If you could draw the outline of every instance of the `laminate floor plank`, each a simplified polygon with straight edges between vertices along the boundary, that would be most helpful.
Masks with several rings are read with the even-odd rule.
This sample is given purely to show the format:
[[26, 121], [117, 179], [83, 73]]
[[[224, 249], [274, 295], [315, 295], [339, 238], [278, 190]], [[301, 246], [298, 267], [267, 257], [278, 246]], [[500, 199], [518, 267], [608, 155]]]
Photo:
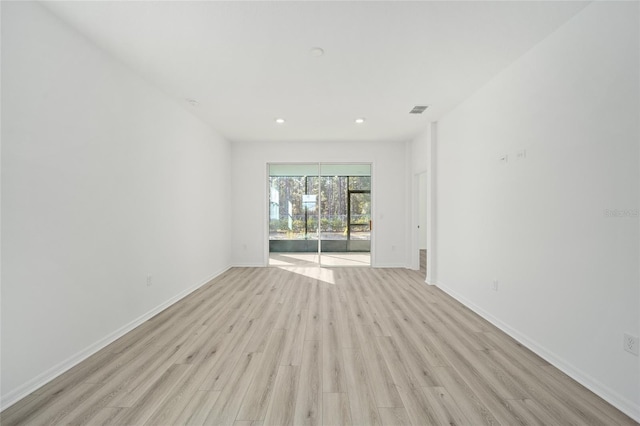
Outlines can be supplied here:
[[364, 425], [377, 426], [381, 425], [381, 421], [375, 399], [364, 364], [363, 356], [359, 351], [352, 348], [345, 348], [343, 352], [348, 393], [349, 397], [350, 410], [353, 423], [359, 425]]
[[300, 366], [292, 365], [281, 365], [278, 370], [274, 391], [263, 424], [266, 426], [293, 426], [297, 391], [298, 387]]
[[472, 425], [495, 425], [499, 423], [495, 417], [487, 407], [471, 388], [467, 384], [459, 374], [450, 367], [438, 367], [437, 372], [439, 380], [442, 385], [451, 395]]
[[[585, 423], [590, 422], [606, 424], [629, 424], [625, 416], [620, 416], [616, 410], [612, 410], [611, 407], [599, 398], [596, 398], [577, 382], [569, 380], [567, 376], [555, 367], [549, 366], [541, 367], [541, 375], [547, 383], [554, 384], [556, 388], [565, 386], [566, 396], [565, 400], [575, 413], [582, 418]], [[598, 421], [593, 422], [593, 418]]]
[[[208, 391], [198, 390], [190, 397], [187, 404], [174, 420], [173, 424], [178, 425], [200, 426], [204, 425], [206, 418], [220, 395], [221, 391]], [[157, 426], [148, 424], [150, 426]]]
[[88, 378], [104, 370], [106, 365], [116, 363], [118, 359], [122, 358], [123, 354], [114, 353], [107, 350], [100, 350], [81, 363], [75, 366], [62, 375], [53, 380], [33, 393], [45, 397], [40, 399], [46, 399], [47, 395], [54, 396], [65, 392], [65, 390], [82, 383], [100, 383], [100, 380], [89, 380]]
[[336, 320], [338, 319], [336, 311], [339, 305], [338, 298], [337, 290], [335, 285], [323, 285], [322, 298], [322, 307], [321, 320]]
[[547, 416], [547, 417], [543, 419], [537, 416], [538, 412], [535, 408], [532, 410], [525, 400], [508, 400], [507, 403], [510, 410], [511, 410], [528, 425], [535, 425], [542, 426], [558, 424], [558, 420]]
[[233, 426], [263, 426], [263, 422], [261, 421], [235, 421], [233, 424]]
[[27, 417], [26, 422], [31, 425], [57, 425], [78, 403], [82, 403], [96, 388], [103, 386], [102, 384], [86, 384], [82, 383], [72, 388], [65, 394], [63, 398], [58, 398], [53, 401], [43, 409], [35, 411], [31, 415]]
[[296, 409], [294, 415], [294, 424], [299, 425], [318, 426], [323, 424], [322, 419], [322, 349], [320, 340], [306, 340], [304, 343], [302, 362], [300, 372], [300, 380], [296, 400]]
[[390, 371], [410, 420], [414, 426], [429, 425], [435, 425], [439, 424], [436, 416], [434, 407], [431, 407], [419, 384], [418, 383], [402, 360], [402, 355], [400, 350], [391, 338], [383, 336], [376, 337], [390, 370]]
[[369, 289], [369, 293], [365, 296], [368, 306], [370, 306], [374, 333], [379, 336], [392, 336], [391, 327], [387, 321], [387, 312], [391, 312], [393, 308], [385, 305], [386, 300], [381, 295], [380, 288], [380, 284], [375, 275], [368, 271], [364, 271], [363, 275], [365, 275]]
[[46, 399], [34, 392], [21, 399], [20, 401], [0, 412], [0, 425], [4, 424], [5, 425], [9, 424], [13, 425], [18, 424], [24, 424], [28, 421], [29, 417], [46, 410], [45, 406], [48, 402], [48, 399]]
[[302, 287], [302, 294], [298, 300], [298, 304], [295, 310], [300, 310], [304, 309], [308, 310], [311, 297], [311, 291], [315, 282], [315, 280], [308, 277], [304, 274], [304, 269], [302, 269], [297, 272], [303, 277], [300, 283]]
[[[381, 300], [386, 303], [393, 309], [387, 309], [387, 316], [392, 316], [392, 312], [399, 311], [407, 315], [409, 315], [423, 325], [422, 329], [432, 333], [438, 332], [434, 325], [440, 321], [431, 312], [432, 310], [430, 305], [420, 306], [416, 305], [413, 300], [408, 297], [402, 287], [394, 288], [390, 283], [397, 284], [393, 280], [380, 286], [381, 296]], [[386, 270], [384, 274], [390, 274]]]
[[289, 327], [286, 331], [286, 337], [282, 356], [280, 360], [280, 365], [295, 365], [299, 366], [301, 363], [303, 348], [303, 343], [305, 339], [305, 332], [307, 323], [308, 311], [307, 309], [302, 309], [301, 311], [295, 312], [291, 315], [289, 322]]
[[371, 326], [359, 324], [356, 327], [359, 334], [362, 351], [364, 365], [368, 372], [368, 375], [378, 407], [404, 407], [396, 386], [394, 382], [381, 350], [379, 349], [376, 337]]
[[439, 424], [448, 425], [466, 425], [473, 426], [472, 422], [466, 418], [452, 397], [444, 387], [429, 387], [423, 389], [426, 397], [429, 402], [431, 407], [434, 407], [436, 416], [439, 420]]
[[322, 342], [323, 356], [322, 366], [323, 376], [323, 392], [338, 393], [347, 392], [344, 374], [344, 364], [340, 342], [338, 337], [339, 335], [338, 326], [335, 320], [323, 320], [323, 338]]
[[[570, 423], [565, 419], [552, 416], [550, 412], [536, 401], [529, 399], [520, 401], [518, 400], [509, 401], [516, 411], [528, 411], [532, 416], [531, 423], [535, 424], [536, 423], [543, 425], [566, 424]], [[523, 417], [528, 416], [523, 413]]]
[[322, 323], [321, 319], [322, 305], [322, 286], [317, 282], [313, 282], [310, 291], [310, 295], [307, 320], [305, 336], [305, 340], [316, 340], [318, 341], [322, 339]]
[[[422, 329], [422, 319], [417, 319], [398, 310], [394, 310], [393, 313], [396, 320], [402, 325], [400, 325], [406, 332], [407, 337], [418, 347], [420, 348], [424, 357], [431, 366], [446, 366], [450, 365], [449, 362], [443, 354], [439, 352], [432, 341], [435, 337], [436, 333], [432, 333]], [[393, 319], [389, 318], [388, 321], [393, 323]]]
[[175, 363], [186, 364], [191, 364], [198, 363], [205, 355], [207, 347], [211, 344], [217, 344], [224, 338], [224, 331], [214, 326], [200, 326], [200, 327], [189, 340], [189, 342], [184, 346], [184, 350], [175, 358]]
[[360, 280], [363, 279], [361, 275], [356, 273], [356, 268], [351, 273], [346, 276], [348, 283], [340, 288], [344, 288], [343, 294], [349, 301], [349, 306], [354, 320], [362, 324], [370, 325], [374, 322], [371, 313], [372, 309], [368, 304], [364, 303], [364, 298]]
[[[149, 341], [146, 345], [140, 345], [132, 346], [127, 350], [120, 352], [116, 352], [115, 356], [104, 362], [101, 366], [85, 376], [82, 381], [88, 383], [103, 383], [112, 382], [118, 379], [122, 370], [127, 370], [133, 365], [143, 365], [148, 361], [150, 357], [165, 350], [163, 347], [151, 344]], [[172, 351], [175, 353], [179, 351], [196, 329], [195, 324], [188, 327], [179, 327], [181, 334], [173, 342], [174, 347]]]
[[348, 395], [345, 393], [323, 393], [323, 424], [327, 426], [349, 426], [353, 425], [351, 418]]
[[272, 332], [274, 330], [276, 321], [282, 309], [282, 304], [277, 303], [273, 303], [268, 310], [264, 312], [263, 317], [259, 318], [256, 330], [247, 344], [245, 350], [248, 352], [263, 352], [266, 346]]
[[439, 289], [425, 284], [423, 275], [406, 269], [328, 268], [315, 266], [232, 268], [0, 413], [2, 426], [33, 425], [203, 425], [254, 426], [277, 425], [410, 425], [414, 426], [437, 425], [635, 425], [639, 424]]
[[482, 331], [471, 330], [467, 328], [468, 324], [464, 322], [460, 322], [456, 317], [450, 315], [445, 311], [441, 311], [438, 315], [440, 321], [434, 324], [434, 328], [441, 334], [454, 336], [463, 343], [467, 347], [478, 351], [496, 349], [487, 339], [484, 339], [484, 335]]
[[[69, 413], [61, 419], [60, 423], [79, 424], [86, 424], [104, 408], [109, 407], [120, 407], [113, 401], [129, 393], [133, 389], [141, 390], [139, 378], [142, 375], [149, 377], [159, 372], [144, 367], [150, 363], [156, 365], [157, 361], [168, 359], [180, 350], [181, 344], [169, 350], [165, 351], [160, 348], [156, 347], [145, 356], [139, 355], [131, 362], [118, 369], [117, 373], [104, 382], [102, 387], [97, 388], [92, 392], [87, 392], [83, 398], [86, 397], [80, 404], [80, 400]], [[143, 383], [145, 390], [154, 383], [149, 382]], [[160, 371], [159, 374], [164, 374], [164, 371]], [[157, 380], [158, 376], [153, 376]]]
[[160, 377], [154, 384], [154, 386], [149, 387], [146, 392], [133, 406], [119, 412], [112, 420], [109, 424], [120, 425], [144, 424], [163, 403], [166, 398], [175, 385], [187, 372], [193, 366], [185, 364], [172, 364]]
[[[527, 391], [531, 398], [525, 398], [524, 401], [531, 401], [535, 400], [537, 404], [543, 406], [546, 413], [545, 417], [549, 417], [554, 418], [556, 423], [580, 424], [583, 421], [563, 401], [567, 396], [553, 387], [549, 387], [545, 382], [539, 379], [540, 368], [525, 358], [518, 360], [514, 360], [510, 357], [506, 356], [500, 351], [495, 350], [486, 352], [485, 356], [492, 358], [494, 362], [498, 364], [507, 371], [512, 378], [520, 383]], [[526, 407], [522, 406], [522, 410], [515, 410], [526, 416]]]
[[340, 343], [341, 348], [353, 348], [358, 347], [358, 340], [355, 328], [355, 326], [358, 322], [352, 301], [347, 291], [342, 290], [342, 286], [338, 288], [338, 303], [336, 309], [337, 320]]
[[293, 277], [294, 281], [291, 285], [291, 290], [289, 295], [284, 299], [282, 309], [274, 327], [276, 329], [288, 329], [290, 326], [290, 320], [292, 316], [296, 314], [295, 308], [297, 301], [302, 294], [302, 287], [296, 282], [298, 277]]
[[434, 368], [429, 362], [428, 353], [420, 343], [413, 341], [407, 332], [406, 328], [394, 317], [391, 321], [394, 332], [392, 342], [394, 347], [403, 354], [401, 358], [407, 368], [412, 374], [417, 386], [427, 387], [436, 386], [439, 384]]
[[167, 396], [161, 406], [152, 415], [145, 424], [150, 426], [157, 425], [166, 425], [183, 424], [177, 420], [189, 405], [194, 397], [198, 396], [200, 386], [209, 369], [207, 364], [201, 363], [199, 364], [187, 364], [191, 366], [181, 378], [169, 391]]
[[524, 360], [534, 366], [546, 366], [550, 364], [545, 360], [528, 349], [511, 337], [504, 333], [491, 331], [483, 333], [484, 338], [490, 341], [493, 346], [495, 351], [500, 352], [508, 356]]
[[575, 399], [574, 404], [589, 407], [590, 413], [595, 415], [595, 411], [600, 416], [607, 416], [601, 417], [604, 422], [610, 419], [619, 424], [624, 425], [635, 424], [626, 416], [602, 399], [593, 393], [589, 391], [579, 383], [570, 379], [566, 374], [551, 365], [548, 365], [542, 368], [544, 372], [543, 377], [545, 381], [550, 377], [553, 377], [553, 381], [559, 387], [563, 387], [570, 390], [570, 394]]
[[126, 387], [114, 398], [109, 402], [109, 406], [114, 407], [132, 407], [150, 388], [155, 387], [160, 378], [164, 376], [166, 371], [173, 365], [183, 365], [176, 361], [182, 360], [184, 351], [189, 346], [183, 345], [178, 351], [161, 351], [153, 358], [143, 365], [139, 366], [139, 373], [135, 379], [128, 382]]
[[127, 410], [127, 408], [115, 407], [107, 407], [100, 410], [91, 420], [91, 426], [97, 426], [113, 424], [113, 420], [121, 416], [122, 411]]
[[245, 348], [248, 342], [251, 338], [257, 327], [257, 320], [249, 320], [245, 318], [241, 325], [233, 333], [229, 333], [231, 336], [227, 343], [219, 355], [215, 364], [212, 368], [203, 382], [200, 390], [222, 390], [225, 385], [228, 381], [235, 366], [240, 361], [242, 354], [246, 352]]
[[473, 391], [478, 398], [488, 409], [497, 420], [503, 424], [512, 425], [527, 424], [523, 420], [508, 410], [505, 400], [511, 397], [509, 390], [505, 388], [499, 380], [491, 374], [482, 373], [478, 370], [485, 367], [480, 365], [480, 358], [471, 350], [466, 348], [459, 342], [449, 336], [440, 336], [433, 341], [439, 346], [439, 348], [451, 362], [452, 366], [464, 380]]
[[383, 426], [411, 426], [411, 423], [405, 409], [402, 407], [379, 407], [379, 411], [381, 420]]
[[258, 353], [244, 353], [232, 372], [228, 385], [223, 387], [213, 406], [205, 419], [204, 424], [211, 425], [227, 425], [232, 424], [235, 420], [245, 394], [259, 363], [262, 354]]
[[252, 382], [243, 400], [238, 414], [236, 418], [239, 420], [264, 420], [270, 399], [274, 389], [277, 373], [285, 346], [286, 338], [286, 330], [282, 329], [278, 329], [273, 331], [268, 345], [263, 353], [260, 365]]

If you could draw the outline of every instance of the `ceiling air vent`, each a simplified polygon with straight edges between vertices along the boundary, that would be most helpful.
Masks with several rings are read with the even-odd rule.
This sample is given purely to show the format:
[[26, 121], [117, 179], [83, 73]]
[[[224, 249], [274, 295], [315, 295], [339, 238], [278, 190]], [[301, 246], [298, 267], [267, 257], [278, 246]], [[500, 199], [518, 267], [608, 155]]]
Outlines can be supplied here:
[[413, 114], [421, 114], [429, 107], [427, 106], [414, 106], [412, 110], [408, 113]]

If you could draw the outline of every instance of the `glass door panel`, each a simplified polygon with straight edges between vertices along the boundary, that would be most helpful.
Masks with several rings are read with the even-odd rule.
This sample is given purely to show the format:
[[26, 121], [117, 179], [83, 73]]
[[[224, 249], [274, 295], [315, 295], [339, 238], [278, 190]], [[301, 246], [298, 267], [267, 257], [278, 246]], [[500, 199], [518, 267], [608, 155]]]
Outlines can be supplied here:
[[269, 169], [269, 252], [318, 253], [318, 220], [319, 204], [318, 195], [319, 181], [317, 164], [270, 164]]
[[320, 190], [321, 206], [320, 249], [321, 253], [344, 253], [353, 251], [370, 252], [370, 218], [371, 204], [370, 200], [371, 180], [371, 164], [321, 164], [320, 168], [321, 180]]
[[320, 232], [321, 242], [321, 251], [329, 252], [337, 252], [346, 251], [347, 216], [346, 212], [347, 204], [346, 196], [348, 187], [347, 179], [343, 176], [321, 176], [320, 196], [322, 205], [321, 210], [321, 223]]
[[347, 251], [370, 251], [371, 227], [371, 196], [369, 191], [361, 190], [349, 192], [349, 208], [347, 238]]

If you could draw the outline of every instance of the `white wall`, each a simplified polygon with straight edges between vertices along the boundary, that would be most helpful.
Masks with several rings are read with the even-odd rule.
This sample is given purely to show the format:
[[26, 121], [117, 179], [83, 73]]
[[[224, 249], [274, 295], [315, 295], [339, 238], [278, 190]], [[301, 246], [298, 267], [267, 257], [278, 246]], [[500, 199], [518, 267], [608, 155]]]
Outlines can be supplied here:
[[418, 248], [421, 250], [427, 250], [427, 172], [423, 172], [418, 175]]
[[406, 183], [409, 169], [406, 163], [407, 144], [402, 142], [352, 143], [324, 142], [300, 142], [296, 143], [233, 143], [232, 148], [232, 185], [233, 191], [232, 252], [233, 264], [261, 266], [266, 264], [266, 256], [268, 244], [267, 228], [268, 202], [267, 163], [274, 162], [373, 162], [372, 177], [372, 213], [373, 217], [372, 264], [379, 267], [407, 266], [408, 246], [407, 236], [409, 207], [407, 203]]
[[424, 131], [411, 141], [411, 161], [412, 171], [414, 175], [420, 174], [426, 172], [428, 168], [429, 153], [428, 152], [430, 144], [431, 128], [431, 123], [427, 123]]
[[[2, 9], [2, 313], [2, 403], [4, 407], [128, 329], [138, 319], [195, 288], [229, 266], [230, 145], [182, 107], [101, 52], [34, 3], [3, 2]], [[152, 275], [152, 286], [146, 286], [146, 274]]]
[[[638, 2], [595, 2], [530, 51], [438, 123], [437, 250], [438, 284], [502, 327], [611, 402], [639, 419], [640, 377], [639, 358], [622, 350], [623, 331], [639, 335], [639, 206], [639, 59]], [[631, 216], [607, 217], [605, 210], [631, 210]], [[498, 293], [490, 290], [493, 279], [499, 280]], [[526, 148], [526, 158], [518, 160], [516, 153]], [[507, 153], [509, 163], [501, 164], [498, 158]]]

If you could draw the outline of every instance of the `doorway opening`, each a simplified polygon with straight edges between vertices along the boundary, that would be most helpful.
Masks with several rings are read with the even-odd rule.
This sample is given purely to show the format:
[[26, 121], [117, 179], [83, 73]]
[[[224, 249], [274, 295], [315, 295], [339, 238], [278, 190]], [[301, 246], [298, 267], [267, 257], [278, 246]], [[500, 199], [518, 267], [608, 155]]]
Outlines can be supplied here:
[[352, 163], [348, 164], [326, 163], [274, 163], [268, 165], [269, 199], [269, 265], [276, 266], [320, 265], [329, 266], [371, 266], [371, 164]]

